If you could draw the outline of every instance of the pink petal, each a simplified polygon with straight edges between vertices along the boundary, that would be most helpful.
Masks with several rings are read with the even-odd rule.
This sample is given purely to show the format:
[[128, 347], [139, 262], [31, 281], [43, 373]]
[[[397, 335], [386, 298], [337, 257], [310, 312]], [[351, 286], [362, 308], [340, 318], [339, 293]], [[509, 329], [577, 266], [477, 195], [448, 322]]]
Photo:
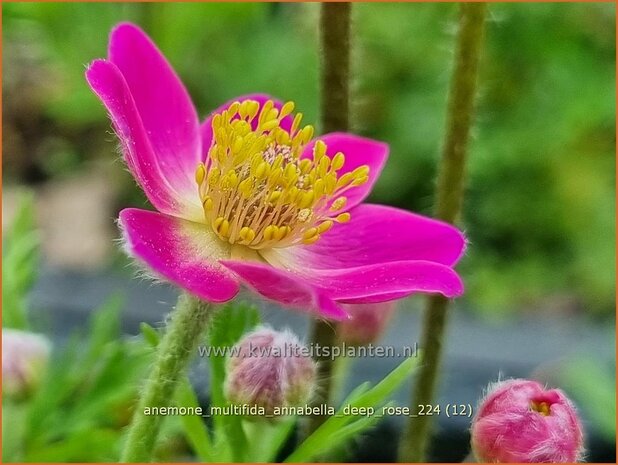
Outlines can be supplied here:
[[414, 260], [430, 261], [452, 266], [459, 260], [465, 249], [465, 236], [456, 228], [446, 223], [399, 209], [380, 205], [362, 204], [351, 210], [351, 219], [349, 223], [336, 224], [315, 243], [310, 246], [296, 246], [291, 248], [273, 249], [270, 254], [280, 256], [279, 260], [300, 268], [307, 266], [318, 269], [345, 268], [388, 262]]
[[[254, 100], [258, 102], [261, 109], [264, 104], [269, 100], [272, 100], [274, 104], [274, 108], [281, 109], [283, 102], [267, 94], [248, 94], [240, 96], [225, 103], [210, 113], [210, 114], [203, 123], [201, 127], [202, 146], [204, 153], [202, 158], [206, 159], [213, 140], [212, 125], [212, 117], [216, 114], [220, 113], [227, 109], [233, 103], [237, 101], [241, 102], [245, 100]], [[287, 115], [281, 122], [281, 127], [289, 131], [293, 121], [293, 115]], [[257, 118], [253, 124], [253, 129], [255, 129], [257, 125]]]
[[327, 294], [324, 289], [306, 282], [300, 277], [294, 274], [280, 269], [276, 269], [271, 266], [257, 262], [222, 260], [221, 263], [235, 273], [247, 284], [264, 297], [280, 303], [285, 306], [302, 310], [313, 310], [327, 318], [338, 320], [347, 318], [347, 314], [344, 309], [333, 301]]
[[239, 285], [232, 275], [218, 264], [218, 260], [230, 257], [230, 246], [219, 240], [207, 226], [154, 212], [131, 208], [121, 211], [119, 220], [128, 252], [132, 256], [144, 262], [152, 271], [205, 301], [222, 302], [232, 299], [239, 292]]
[[172, 188], [181, 194], [195, 194], [197, 190], [194, 180], [194, 175], [197, 165], [201, 160], [201, 142], [198, 117], [193, 104], [184, 86], [168, 62], [152, 41], [135, 25], [125, 23], [116, 27], [112, 32], [108, 51], [109, 61], [116, 65], [124, 77], [153, 149], [155, 157], [153, 161]]
[[376, 303], [401, 298], [417, 292], [428, 293], [438, 293], [450, 298], [460, 296], [463, 292], [463, 283], [455, 271], [449, 267], [438, 263], [423, 261], [398, 261], [350, 268], [326, 270], [319, 270], [307, 268], [300, 273], [309, 283], [320, 286], [326, 289], [330, 297], [337, 301], [348, 303]]
[[309, 143], [305, 148], [301, 157], [306, 158], [311, 156], [316, 139], [322, 140], [327, 146], [327, 155], [332, 158], [337, 152], [342, 152], [345, 156], [345, 163], [342, 168], [338, 171], [339, 175], [352, 171], [358, 167], [364, 165], [368, 165], [370, 169], [368, 181], [363, 185], [351, 188], [344, 194], [348, 200], [344, 210], [348, 210], [361, 202], [368, 196], [377, 180], [386, 162], [388, 156], [389, 148], [385, 143], [345, 133], [331, 133], [319, 137]]
[[201, 218], [203, 214], [196, 188], [196, 192], [191, 196], [183, 195], [171, 186], [158, 164], [157, 158], [145, 130], [140, 116], [136, 108], [135, 103], [124, 78], [116, 66], [107, 60], [95, 60], [86, 71], [86, 77], [91, 87], [101, 100], [109, 111], [113, 124], [121, 143], [125, 160], [131, 172], [143, 189], [151, 203], [159, 210], [165, 213], [191, 218]]

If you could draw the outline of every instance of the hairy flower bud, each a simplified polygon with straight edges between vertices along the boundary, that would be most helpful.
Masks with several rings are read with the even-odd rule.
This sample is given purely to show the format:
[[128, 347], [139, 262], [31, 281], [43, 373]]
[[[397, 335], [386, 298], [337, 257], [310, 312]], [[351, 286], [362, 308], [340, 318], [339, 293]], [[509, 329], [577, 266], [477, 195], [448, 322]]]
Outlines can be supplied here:
[[50, 342], [44, 336], [15, 329], [2, 329], [2, 388], [3, 394], [16, 398], [25, 397], [38, 387], [49, 358], [50, 348]]
[[504, 463], [509, 462], [532, 463], [555, 463], [574, 462], [582, 458], [583, 450], [583, 436], [581, 426], [574, 406], [561, 390], [555, 389], [546, 390], [538, 382], [520, 379], [501, 381], [489, 386], [488, 393], [481, 403], [472, 423], [471, 438], [473, 452], [478, 460], [482, 462]]
[[277, 407], [291, 407], [303, 405], [309, 401], [314, 391], [316, 372], [316, 365], [295, 335], [288, 331], [280, 332], [267, 328], [259, 328], [243, 337], [232, 350], [227, 363], [227, 377], [225, 387], [226, 396], [233, 404], [263, 407], [267, 415], [272, 415]]
[[349, 345], [364, 346], [379, 340], [391, 319], [396, 309], [396, 301], [365, 304], [348, 304], [344, 306], [351, 318], [338, 324], [337, 329], [339, 340]]

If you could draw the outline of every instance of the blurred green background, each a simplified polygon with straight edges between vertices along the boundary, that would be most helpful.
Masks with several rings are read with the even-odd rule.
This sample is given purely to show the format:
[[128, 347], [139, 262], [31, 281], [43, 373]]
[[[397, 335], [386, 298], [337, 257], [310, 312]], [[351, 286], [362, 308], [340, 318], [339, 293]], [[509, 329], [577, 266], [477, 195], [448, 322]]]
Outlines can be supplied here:
[[[459, 266], [468, 287], [464, 302], [469, 309], [496, 318], [530, 312], [585, 313], [596, 319], [614, 318], [615, 271], [615, 5], [607, 3], [491, 4], [481, 79], [478, 120], [471, 146], [466, 205], [462, 221], [470, 241], [469, 253]], [[67, 252], [47, 247], [48, 256], [77, 255], [57, 263], [98, 267], [124, 263], [119, 253], [108, 253], [116, 234], [113, 218], [122, 205], [144, 205], [145, 200], [118, 159], [117, 145], [104, 109], [86, 85], [83, 74], [88, 61], [105, 56], [108, 32], [117, 21], [135, 21], [153, 37], [185, 82], [202, 117], [227, 99], [249, 92], [267, 92], [286, 100], [294, 100], [308, 122], [318, 120], [318, 87], [317, 4], [224, 4], [4, 3], [3, 12], [3, 176], [6, 212], [10, 212], [10, 191], [26, 185], [38, 191], [39, 220], [50, 225], [45, 239], [71, 245]], [[356, 132], [389, 142], [392, 155], [371, 199], [431, 215], [436, 168], [443, 134], [445, 104], [456, 18], [454, 4], [379, 4], [355, 4], [354, 19], [354, 123]], [[63, 218], [79, 217], [75, 227], [87, 228], [78, 241], [67, 240], [68, 228]], [[93, 194], [94, 198], [78, 212], [66, 206]], [[79, 253], [78, 242], [91, 241], [94, 252]]]

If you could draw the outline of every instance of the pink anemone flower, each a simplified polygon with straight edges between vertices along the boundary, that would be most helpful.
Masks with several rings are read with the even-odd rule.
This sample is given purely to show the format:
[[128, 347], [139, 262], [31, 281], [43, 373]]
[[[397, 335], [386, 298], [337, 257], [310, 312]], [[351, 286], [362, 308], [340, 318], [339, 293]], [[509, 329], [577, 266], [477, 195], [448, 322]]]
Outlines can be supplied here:
[[301, 124], [302, 114], [294, 114], [294, 106], [260, 94], [242, 96], [219, 107], [201, 124], [187, 91], [158, 48], [137, 26], [121, 23], [111, 34], [107, 59], [94, 60], [86, 71], [87, 81], [108, 110], [129, 169], [157, 211], [128, 208], [121, 211], [119, 221], [127, 251], [155, 273], [203, 300], [222, 303], [235, 297], [242, 283], [286, 307], [316, 311], [325, 318], [340, 319], [348, 317], [341, 303], [370, 303], [397, 299], [416, 292], [439, 293], [451, 298], [461, 295], [464, 286], [453, 268], [466, 247], [463, 234], [451, 225], [391, 207], [361, 203], [371, 191], [387, 159], [387, 144], [345, 133], [331, 133], [313, 139], [313, 126]]

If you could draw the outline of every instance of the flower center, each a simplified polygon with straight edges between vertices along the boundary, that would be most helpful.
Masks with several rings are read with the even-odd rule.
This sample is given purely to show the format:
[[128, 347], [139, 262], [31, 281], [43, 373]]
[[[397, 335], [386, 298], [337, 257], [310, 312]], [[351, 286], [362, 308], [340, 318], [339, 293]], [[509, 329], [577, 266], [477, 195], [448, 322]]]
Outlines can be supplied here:
[[533, 401], [530, 404], [530, 409], [539, 413], [543, 416], [549, 416], [550, 414], [550, 403], [542, 401], [541, 402]]
[[257, 101], [247, 100], [235, 102], [226, 110], [213, 116], [212, 125], [214, 142], [210, 149], [207, 165], [199, 163], [195, 175], [207, 222], [222, 240], [256, 249], [314, 243], [335, 224], [349, 221], [350, 213], [338, 213], [346, 204], [345, 191], [368, 181], [369, 167], [364, 165], [342, 175], [337, 174], [345, 162], [345, 155], [339, 151], [331, 159], [326, 155], [327, 145], [318, 139], [309, 157], [302, 157], [303, 149], [313, 136], [314, 128], [309, 125], [300, 128], [302, 114], [296, 114], [289, 130], [282, 127], [282, 120], [294, 110], [294, 102], [287, 102], [279, 111], [269, 99], [261, 108]]

